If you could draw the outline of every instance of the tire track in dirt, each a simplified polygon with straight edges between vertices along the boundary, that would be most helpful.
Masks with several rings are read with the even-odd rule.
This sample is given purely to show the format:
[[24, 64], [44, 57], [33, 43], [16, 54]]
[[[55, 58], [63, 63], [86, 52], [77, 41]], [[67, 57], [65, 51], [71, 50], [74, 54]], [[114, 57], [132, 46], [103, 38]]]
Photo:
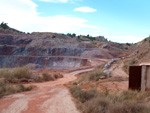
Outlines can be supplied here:
[[[79, 113], [76, 109], [76, 107], [75, 107], [73, 102], [71, 98], [68, 90], [64, 88], [62, 88], [58, 90], [60, 91], [51, 98], [45, 101], [41, 106], [42, 111], [44, 111], [46, 113]], [[65, 105], [65, 109], [64, 107]]]
[[13, 101], [13, 105], [12, 103], [8, 108], [3, 110], [2, 113], [18, 113], [22, 112], [22, 111], [27, 109], [28, 108], [28, 104], [29, 98], [28, 99], [24, 98], [22, 99], [17, 99], [14, 103]]

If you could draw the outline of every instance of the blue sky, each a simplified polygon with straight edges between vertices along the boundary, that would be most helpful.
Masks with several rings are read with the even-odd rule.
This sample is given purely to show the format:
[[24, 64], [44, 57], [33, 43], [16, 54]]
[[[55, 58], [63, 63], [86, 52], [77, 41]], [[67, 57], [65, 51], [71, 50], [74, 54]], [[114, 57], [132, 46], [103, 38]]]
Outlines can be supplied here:
[[150, 31], [150, 14], [149, 16], [150, 9], [149, 5], [150, 1], [146, 0], [11, 0], [13, 1], [7, 0], [0, 0], [0, 22], [5, 21], [11, 26], [20, 30], [27, 32], [40, 31], [45, 32], [72, 33], [80, 34], [96, 36], [100, 35], [104, 36], [110, 40], [117, 42], [121, 42], [124, 43], [128, 42], [132, 43], [137, 42], [149, 36], [150, 34], [149, 29]]

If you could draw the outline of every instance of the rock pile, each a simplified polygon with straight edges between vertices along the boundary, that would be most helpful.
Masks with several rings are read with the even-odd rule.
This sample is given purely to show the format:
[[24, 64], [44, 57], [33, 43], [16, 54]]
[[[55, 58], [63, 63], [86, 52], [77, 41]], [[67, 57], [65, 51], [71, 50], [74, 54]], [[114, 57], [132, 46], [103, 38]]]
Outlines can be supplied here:
[[103, 72], [107, 74], [107, 77], [110, 77], [110, 71], [108, 70], [114, 62], [116, 62], [120, 60], [130, 58], [138, 54], [139, 52], [139, 50], [136, 50], [136, 52], [128, 56], [119, 58], [113, 59], [109, 62], [106, 64], [105, 65], [103, 69]]

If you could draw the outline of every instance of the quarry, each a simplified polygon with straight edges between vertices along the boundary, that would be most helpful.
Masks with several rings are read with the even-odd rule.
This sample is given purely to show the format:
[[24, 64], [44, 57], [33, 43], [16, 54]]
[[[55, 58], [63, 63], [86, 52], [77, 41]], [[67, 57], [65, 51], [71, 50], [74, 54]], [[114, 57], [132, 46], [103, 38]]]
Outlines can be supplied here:
[[[135, 111], [135, 113], [149, 113], [149, 96], [148, 86], [149, 82], [147, 81], [148, 73], [140, 75], [141, 78], [136, 78], [135, 69], [131, 73], [129, 67], [131, 66], [135, 67], [143, 62], [148, 61], [149, 57], [149, 42], [144, 40], [136, 44], [131, 44], [127, 43], [123, 44], [109, 41], [103, 36], [94, 37], [87, 35], [88, 36], [81, 35], [77, 36], [74, 34], [63, 34], [47, 32], [41, 32], [25, 33], [9, 27], [6, 29], [0, 28], [0, 112], [3, 113], [81, 113], [79, 112], [88, 113], [105, 113], [133, 113], [133, 112], [126, 112], [127, 109]], [[139, 87], [145, 90], [139, 92]], [[129, 90], [135, 88], [136, 91]], [[141, 82], [142, 76], [144, 81]], [[147, 40], [150, 40], [148, 36]], [[136, 102], [137, 106], [134, 106]]]

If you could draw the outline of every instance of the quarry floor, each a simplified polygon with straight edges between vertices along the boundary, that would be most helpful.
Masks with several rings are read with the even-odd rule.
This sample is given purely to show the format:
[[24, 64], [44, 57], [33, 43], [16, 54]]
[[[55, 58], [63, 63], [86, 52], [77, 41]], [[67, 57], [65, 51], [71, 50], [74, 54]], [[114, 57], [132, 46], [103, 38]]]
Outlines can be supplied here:
[[[55, 81], [46, 82], [42, 83], [32, 83], [28, 85], [33, 85], [37, 87], [31, 91], [27, 92], [19, 93], [3, 97], [4, 98], [0, 99], [0, 113], [79, 113], [74, 103], [74, 101], [70, 94], [68, 89], [65, 86], [65, 84], [67, 84], [72, 81], [76, 79], [77, 76], [74, 76], [83, 72], [87, 72], [93, 70], [93, 68], [89, 68], [91, 69], [76, 70], [72, 72], [67, 72], [69, 73], [64, 74], [64, 77], [59, 79]], [[110, 81], [102, 83], [101, 85], [104, 85], [114, 90], [115, 91], [124, 90], [128, 89], [128, 82], [126, 79], [125, 81], [111, 82]], [[122, 69], [123, 63], [119, 64], [115, 64], [108, 70], [110, 70], [112, 74], [112, 78], [119, 77], [125, 78], [125, 80], [128, 76]]]

